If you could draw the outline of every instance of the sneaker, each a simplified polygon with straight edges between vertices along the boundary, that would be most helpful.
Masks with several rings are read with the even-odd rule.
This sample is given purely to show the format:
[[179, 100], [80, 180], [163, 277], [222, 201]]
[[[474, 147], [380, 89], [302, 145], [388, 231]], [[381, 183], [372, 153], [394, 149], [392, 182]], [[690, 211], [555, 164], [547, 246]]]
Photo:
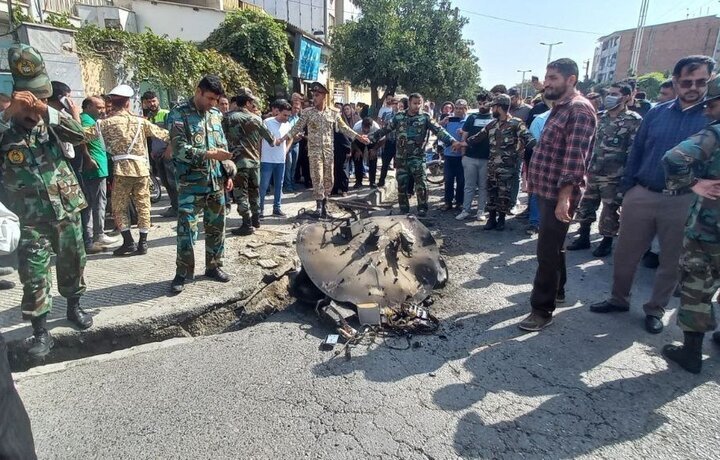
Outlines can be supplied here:
[[461, 221], [465, 219], [470, 215], [467, 211], [463, 210], [457, 215], [455, 219], [459, 221]]
[[544, 317], [533, 311], [529, 316], [524, 319], [518, 326], [522, 330], [532, 332], [536, 332], [541, 330], [547, 327], [553, 323], [553, 317]]
[[105, 246], [97, 242], [94, 242], [94, 243], [88, 246], [86, 246], [85, 250], [86, 254], [95, 254], [102, 253], [106, 248]]
[[278, 209], [273, 211], [272, 215], [277, 217], [286, 218], [287, 216], [288, 215]]
[[532, 236], [534, 236], [538, 234], [539, 233], [539, 229], [537, 226], [531, 225], [527, 227], [525, 231], [527, 235]]
[[485, 222], [487, 219], [487, 218], [483, 212], [478, 212], [476, 218], [477, 221], [481, 222]]
[[111, 246], [119, 244], [119, 240], [110, 237], [104, 234], [102, 234], [94, 238], [93, 244], [97, 244], [101, 246]]

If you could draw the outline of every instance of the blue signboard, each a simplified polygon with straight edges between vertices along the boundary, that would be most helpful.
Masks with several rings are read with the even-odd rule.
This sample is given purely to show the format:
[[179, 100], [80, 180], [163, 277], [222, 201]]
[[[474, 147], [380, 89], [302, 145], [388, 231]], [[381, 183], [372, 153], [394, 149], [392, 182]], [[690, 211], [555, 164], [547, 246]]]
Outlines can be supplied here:
[[299, 41], [298, 51], [296, 54], [298, 61], [297, 77], [304, 80], [318, 80], [321, 54], [321, 46], [305, 38], [301, 37]]

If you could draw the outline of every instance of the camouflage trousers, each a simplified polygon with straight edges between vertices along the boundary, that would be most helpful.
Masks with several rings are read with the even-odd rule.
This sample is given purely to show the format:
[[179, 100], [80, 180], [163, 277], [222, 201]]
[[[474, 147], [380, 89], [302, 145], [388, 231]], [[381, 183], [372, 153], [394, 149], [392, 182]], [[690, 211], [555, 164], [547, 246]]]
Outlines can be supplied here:
[[253, 168], [239, 168], [234, 180], [234, 184], [233, 195], [237, 203], [237, 209], [240, 216], [244, 219], [246, 224], [249, 223], [250, 215], [259, 215], [259, 193], [260, 171], [259, 167]]
[[680, 287], [681, 293], [681, 304], [678, 311], [677, 322], [682, 330], [690, 332], [709, 332], [715, 330], [717, 326], [711, 299], [720, 287], [720, 244], [709, 243], [694, 239], [684, 238], [683, 251], [680, 259], [681, 275]]
[[199, 236], [198, 221], [199, 213], [203, 213], [205, 240], [205, 264], [206, 270], [222, 266], [222, 260], [224, 252], [225, 226], [225, 195], [223, 190], [211, 192], [204, 194], [195, 194], [187, 193], [180, 190], [178, 201], [177, 245], [176, 274], [188, 278], [192, 278], [194, 274], [195, 260], [193, 248]]
[[599, 232], [603, 237], [617, 237], [620, 224], [620, 205], [616, 202], [617, 189], [619, 178], [600, 176], [590, 176], [588, 182], [586, 189], [575, 216], [575, 220], [582, 224], [590, 224], [596, 220], [596, 213], [602, 202], [603, 208], [600, 215]]
[[487, 199], [486, 210], [493, 212], [499, 212], [504, 214], [508, 214], [514, 205], [511, 199], [513, 187], [513, 182], [517, 176], [517, 168], [493, 168], [491, 162], [488, 163], [487, 186]]
[[398, 200], [401, 213], [408, 213], [410, 210], [409, 198], [407, 193], [410, 180], [413, 176], [415, 183], [415, 192], [418, 204], [418, 210], [423, 210], [427, 211], [428, 207], [427, 200], [428, 202], [427, 186], [425, 164], [425, 159], [417, 156], [401, 157], [395, 157], [396, 178], [398, 185]]
[[149, 177], [114, 176], [112, 192], [112, 210], [116, 227], [121, 231], [130, 229], [130, 220], [128, 214], [128, 209], [131, 200], [134, 205], [138, 214], [138, 228], [142, 231], [148, 231], [150, 228], [150, 212], [151, 208], [150, 195], [150, 182]]
[[321, 151], [309, 152], [310, 174], [313, 185], [313, 198], [316, 200], [321, 200], [330, 196], [333, 185], [333, 160], [334, 156], [332, 149], [322, 149]]
[[56, 273], [59, 293], [66, 298], [81, 296], [87, 290], [83, 276], [86, 263], [86, 259], [80, 213], [78, 212], [63, 220], [21, 225], [21, 234], [18, 248], [19, 274], [23, 287], [23, 295], [21, 306], [23, 319], [30, 319], [48, 313], [52, 308], [51, 288], [52, 284], [50, 263], [53, 252], [56, 256]]

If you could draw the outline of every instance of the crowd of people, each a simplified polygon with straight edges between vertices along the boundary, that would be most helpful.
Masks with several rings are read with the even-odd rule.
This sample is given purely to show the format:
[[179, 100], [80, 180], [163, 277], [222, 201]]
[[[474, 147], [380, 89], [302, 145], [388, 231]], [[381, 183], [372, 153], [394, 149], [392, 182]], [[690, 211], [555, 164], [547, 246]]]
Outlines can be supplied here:
[[[54, 345], [45, 320], [52, 305], [49, 256], [56, 253], [58, 291], [68, 299], [67, 318], [82, 330], [92, 326], [92, 317], [81, 308], [86, 254], [114, 248], [114, 256], [142, 256], [149, 251], [151, 173], [158, 175], [171, 201], [163, 216], [177, 218], [176, 272], [169, 289], [177, 295], [196, 274], [194, 252], [201, 213], [205, 232], [205, 276], [221, 283], [231, 279], [223, 269], [226, 218], [234, 202], [242, 224], [231, 230], [232, 235], [251, 236], [266, 216], [285, 217], [281, 198], [301, 184], [312, 188], [316, 218], [332, 217], [327, 198], [348, 193], [352, 174], [355, 186], [384, 187], [390, 170], [395, 169], [400, 213], [411, 213], [410, 198], [416, 197], [418, 218], [429, 214], [426, 164], [428, 135], [434, 134], [444, 167], [444, 212], [457, 211], [458, 222], [474, 216], [486, 230], [504, 231], [508, 215], [528, 219], [527, 234], [537, 236], [537, 269], [530, 298], [530, 313], [518, 326], [525, 331], [539, 331], [552, 324], [555, 308], [566, 301], [565, 239], [574, 218], [581, 228], [568, 250], [589, 250], [591, 226], [600, 208], [599, 231], [602, 238], [592, 255], [604, 258], [614, 252], [612, 296], [589, 307], [595, 313], [628, 312], [636, 267], [657, 241], [658, 263], [652, 295], [644, 305], [646, 331], [659, 334], [666, 307], [677, 285], [682, 300], [678, 321], [685, 333], [684, 345], [665, 347], [665, 356], [693, 372], [700, 372], [703, 335], [716, 329], [711, 300], [719, 283], [720, 257], [716, 199], [720, 194], [720, 181], [715, 180], [720, 166], [720, 133], [711, 122], [720, 119], [720, 91], [713, 58], [692, 55], [677, 62], [670, 81], [663, 84], [656, 105], [645, 100], [632, 79], [613, 83], [601, 92], [582, 93], [576, 89], [579, 68], [570, 58], [549, 63], [543, 81], [533, 76], [534, 98], [524, 99], [520, 89], [498, 85], [477, 95], [475, 113], [466, 99], [445, 102], [435, 117], [435, 106], [416, 92], [402, 98], [389, 93], [374, 117], [370, 107], [348, 104], [330, 105], [328, 88], [313, 82], [308, 97], [298, 93], [273, 101], [267, 114], [260, 113], [260, 100], [247, 88], [228, 98], [218, 76], [206, 75], [197, 85], [193, 97], [169, 110], [161, 109], [157, 94], [148, 91], [141, 96], [143, 117], [132, 112], [133, 88], [122, 84], [102, 96], [89, 96], [79, 108], [72, 102], [68, 85], [50, 81], [39, 52], [22, 44], [9, 50], [15, 86], [13, 95], [5, 100], [1, 128], [3, 203], [20, 217], [21, 235], [17, 256], [23, 289], [22, 315], [33, 324], [32, 356], [43, 357]], [[122, 242], [104, 232], [107, 207]], [[528, 193], [527, 208], [518, 213], [518, 195], [523, 188]], [[272, 212], [265, 215], [265, 203], [272, 184]], [[132, 222], [137, 223], [137, 242], [132, 233]]]

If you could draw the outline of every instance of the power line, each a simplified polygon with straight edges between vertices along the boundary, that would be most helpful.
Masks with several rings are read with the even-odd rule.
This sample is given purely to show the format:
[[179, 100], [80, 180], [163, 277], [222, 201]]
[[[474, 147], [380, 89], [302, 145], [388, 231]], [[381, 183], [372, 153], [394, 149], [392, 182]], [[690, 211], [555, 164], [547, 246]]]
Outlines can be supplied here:
[[459, 9], [459, 11], [470, 14], [500, 21], [517, 24], [534, 27], [568, 32], [577, 33], [588, 34], [592, 35], [601, 36], [605, 33], [598, 32], [581, 30], [564, 28], [544, 25], [544, 24], [531, 23], [522, 21], [513, 20], [505, 18], [490, 15], [467, 10]]

